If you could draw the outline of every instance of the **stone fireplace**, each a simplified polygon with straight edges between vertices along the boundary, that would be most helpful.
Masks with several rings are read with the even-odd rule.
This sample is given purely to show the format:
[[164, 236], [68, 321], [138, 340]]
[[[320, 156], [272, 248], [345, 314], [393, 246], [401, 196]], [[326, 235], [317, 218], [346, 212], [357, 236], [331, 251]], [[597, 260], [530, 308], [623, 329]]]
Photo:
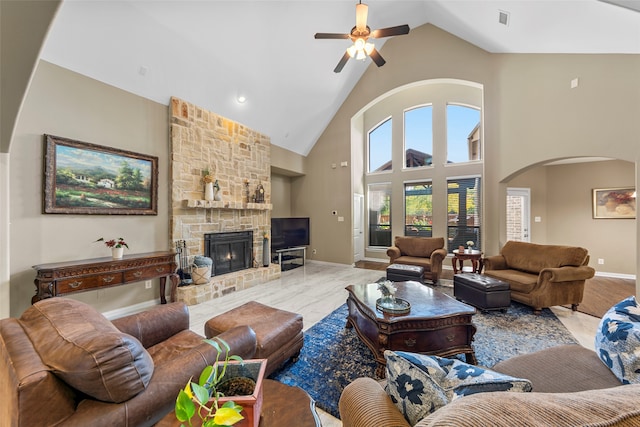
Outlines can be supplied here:
[[[170, 237], [172, 242], [184, 241], [190, 260], [196, 255], [207, 256], [206, 235], [242, 233], [252, 241], [242, 249], [243, 263], [248, 263], [250, 268], [234, 270], [236, 264], [226, 272], [215, 272], [208, 284], [178, 287], [178, 299], [190, 305], [200, 303], [239, 290], [245, 289], [280, 277], [280, 267], [277, 263], [262, 268], [263, 236], [270, 235], [271, 211], [270, 138], [228, 119], [177, 98], [172, 98], [170, 107], [171, 157]], [[204, 185], [202, 181], [204, 171], [208, 171], [220, 185], [221, 200], [204, 200]], [[264, 203], [256, 203], [250, 198], [260, 184], [264, 190]]]

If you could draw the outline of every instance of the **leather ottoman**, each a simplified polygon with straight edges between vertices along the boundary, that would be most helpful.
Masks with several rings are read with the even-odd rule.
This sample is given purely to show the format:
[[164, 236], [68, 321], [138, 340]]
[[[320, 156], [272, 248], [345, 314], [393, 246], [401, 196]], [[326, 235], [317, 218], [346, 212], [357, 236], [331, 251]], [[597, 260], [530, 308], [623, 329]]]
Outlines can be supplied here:
[[424, 284], [423, 276], [424, 272], [424, 268], [421, 266], [410, 265], [400, 264], [390, 264], [386, 269], [386, 279], [396, 282], [407, 281], [416, 281]]
[[505, 311], [509, 308], [511, 300], [510, 295], [509, 284], [503, 281], [480, 274], [473, 273], [454, 274], [454, 297], [459, 300], [474, 306], [482, 311], [493, 310], [500, 310]]
[[237, 326], [248, 325], [255, 331], [257, 346], [254, 359], [268, 359], [265, 376], [268, 376], [277, 369], [287, 360], [298, 355], [303, 345], [303, 320], [302, 315], [270, 307], [257, 302], [252, 301], [212, 318], [205, 323], [204, 330], [206, 338], [211, 338], [225, 331]]

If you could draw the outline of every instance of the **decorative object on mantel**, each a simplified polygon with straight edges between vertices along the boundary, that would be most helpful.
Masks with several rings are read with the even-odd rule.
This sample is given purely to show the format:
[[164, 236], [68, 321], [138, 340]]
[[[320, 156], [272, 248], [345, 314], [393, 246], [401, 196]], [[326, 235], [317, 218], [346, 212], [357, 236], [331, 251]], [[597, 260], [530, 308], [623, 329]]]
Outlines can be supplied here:
[[50, 214], [149, 215], [157, 215], [158, 171], [158, 157], [141, 154], [45, 134], [45, 152], [43, 190], [43, 213]]
[[129, 247], [122, 237], [115, 239], [106, 240], [102, 237], [98, 239], [93, 243], [101, 241], [104, 242], [105, 246], [112, 249], [112, 259], [122, 259], [125, 246], [128, 250]]
[[264, 188], [262, 184], [258, 184], [257, 188], [256, 189], [255, 199], [255, 203], [264, 203], [265, 201], [265, 194]]
[[203, 176], [202, 181], [205, 186], [204, 195], [204, 199], [209, 201], [214, 200], [214, 183], [213, 185], [214, 177], [210, 173], [208, 168], [202, 171]]
[[214, 195], [213, 201], [221, 201], [222, 199], [220, 190], [220, 186], [218, 180], [216, 179], [213, 185]]
[[266, 232], [264, 232], [263, 237], [263, 267], [268, 267], [270, 263], [270, 253], [269, 238], [269, 234]]
[[245, 195], [245, 202], [248, 203], [246, 204], [251, 203], [251, 197], [249, 187], [249, 180], [245, 179], [244, 181], [245, 191], [244, 189]]

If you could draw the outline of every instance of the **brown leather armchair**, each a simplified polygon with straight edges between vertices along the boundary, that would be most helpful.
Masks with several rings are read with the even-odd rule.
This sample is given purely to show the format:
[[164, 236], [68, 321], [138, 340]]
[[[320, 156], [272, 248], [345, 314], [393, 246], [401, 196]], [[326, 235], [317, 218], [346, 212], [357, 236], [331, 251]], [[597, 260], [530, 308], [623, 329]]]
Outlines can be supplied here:
[[386, 252], [390, 259], [390, 263], [413, 265], [422, 266], [424, 269], [424, 278], [436, 283], [442, 271], [442, 262], [447, 257], [447, 252], [444, 248], [444, 238], [440, 237], [424, 237], [402, 236], [396, 236], [394, 240], [394, 246], [388, 248]]
[[[155, 307], [151, 310], [110, 321], [90, 306], [75, 300], [57, 297], [39, 301], [25, 311], [20, 318], [8, 318], [0, 320], [0, 393], [4, 397], [0, 409], [0, 419], [5, 426], [152, 426], [173, 409], [178, 392], [191, 377], [197, 378], [205, 366], [215, 362], [217, 353], [214, 347], [203, 342], [203, 337], [189, 330], [189, 313], [186, 304], [174, 303]], [[232, 353], [247, 359], [253, 357], [256, 347], [255, 335], [251, 327], [241, 326], [218, 335], [230, 345]]]

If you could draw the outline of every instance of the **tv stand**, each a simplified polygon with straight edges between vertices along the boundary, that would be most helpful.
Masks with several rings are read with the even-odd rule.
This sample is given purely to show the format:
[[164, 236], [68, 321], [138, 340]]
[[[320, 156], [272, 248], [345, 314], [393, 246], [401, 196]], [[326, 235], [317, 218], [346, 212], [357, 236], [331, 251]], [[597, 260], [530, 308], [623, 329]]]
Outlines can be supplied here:
[[[301, 246], [299, 247], [294, 247], [283, 249], [279, 249], [275, 251], [277, 258], [277, 262], [281, 267], [281, 271], [285, 271], [299, 267], [304, 266], [306, 257], [306, 246]], [[296, 263], [293, 261], [301, 259], [301, 264]], [[285, 264], [282, 263], [287, 261], [291, 261], [289, 263]]]

